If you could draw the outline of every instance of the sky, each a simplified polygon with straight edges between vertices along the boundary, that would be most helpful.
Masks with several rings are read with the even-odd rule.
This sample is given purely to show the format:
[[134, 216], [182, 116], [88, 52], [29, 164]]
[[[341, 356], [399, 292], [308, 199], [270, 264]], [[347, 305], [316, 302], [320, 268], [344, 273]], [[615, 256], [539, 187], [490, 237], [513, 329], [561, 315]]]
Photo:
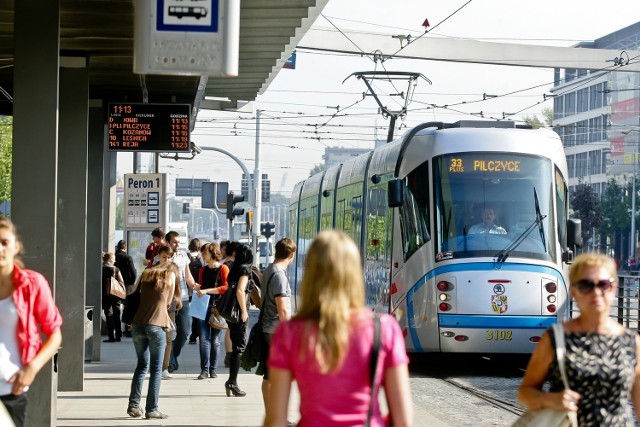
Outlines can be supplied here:
[[[543, 94], [549, 94], [553, 77], [553, 69], [454, 63], [438, 61], [391, 59], [379, 64], [368, 58], [298, 50], [296, 70], [282, 69], [266, 91], [258, 96], [247, 113], [200, 110], [191, 139], [199, 146], [217, 147], [235, 153], [253, 174], [255, 151], [256, 110], [261, 109], [261, 170], [270, 177], [272, 191], [288, 197], [296, 182], [306, 178], [313, 167], [321, 162], [326, 147], [373, 148], [375, 139], [386, 139], [389, 121], [381, 116], [372, 97], [363, 95], [366, 90], [364, 83], [353, 77], [342, 83], [353, 72], [378, 70], [419, 72], [432, 81], [431, 86], [424, 80], [419, 81], [405, 117], [396, 124], [404, 128], [396, 132], [396, 137], [417, 124], [433, 120], [449, 122], [475, 118], [470, 114], [482, 111], [485, 117], [502, 117], [503, 113], [521, 112], [512, 117], [518, 120], [534, 115], [542, 119], [541, 109], [552, 107], [552, 101], [544, 101]], [[570, 47], [581, 41], [590, 41], [640, 21], [640, 3], [636, 0], [562, 0], [512, 1], [506, 0], [330, 0], [313, 26], [332, 28], [417, 37], [424, 33], [423, 23], [426, 18], [432, 27], [424, 37], [448, 37], [485, 41]], [[230, 190], [240, 191], [241, 170], [232, 159], [218, 153], [206, 151], [190, 161], [161, 160], [160, 171], [169, 173], [171, 178], [208, 178], [213, 181], [229, 182]], [[119, 160], [119, 172], [130, 172], [131, 159], [125, 153]], [[383, 97], [383, 102], [391, 108], [399, 108], [398, 97]], [[482, 94], [502, 95], [516, 93], [481, 102]], [[375, 88], [382, 93], [392, 93], [394, 89], [380, 85]], [[461, 102], [469, 103], [454, 108], [434, 108]], [[396, 85], [399, 91], [407, 89], [405, 83]]]

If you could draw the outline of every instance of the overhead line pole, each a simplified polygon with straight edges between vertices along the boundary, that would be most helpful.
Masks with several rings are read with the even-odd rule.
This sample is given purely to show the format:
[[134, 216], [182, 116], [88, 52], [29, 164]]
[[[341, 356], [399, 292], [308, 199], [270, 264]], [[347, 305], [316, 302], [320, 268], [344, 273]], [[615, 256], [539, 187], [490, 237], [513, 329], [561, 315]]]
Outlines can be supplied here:
[[[255, 206], [254, 184], [250, 177], [249, 171], [245, 164], [237, 157], [231, 153], [227, 151], [217, 147], [206, 147], [198, 147], [202, 150], [212, 151], [216, 151], [224, 154], [228, 156], [234, 160], [241, 168], [247, 179], [248, 192], [249, 202], [250, 206]], [[229, 221], [229, 237], [231, 234], [231, 227], [232, 225]]]
[[[253, 208], [254, 206], [252, 233], [252, 247], [254, 255], [253, 265], [256, 266], [259, 264], [258, 241], [260, 233], [262, 194], [262, 178], [260, 165], [261, 155], [260, 128], [260, 121], [261, 109], [256, 109], [256, 131], [255, 154], [254, 174], [253, 181], [255, 185], [254, 191], [255, 191], [254, 201]], [[250, 176], [247, 174], [247, 182], [251, 181]]]

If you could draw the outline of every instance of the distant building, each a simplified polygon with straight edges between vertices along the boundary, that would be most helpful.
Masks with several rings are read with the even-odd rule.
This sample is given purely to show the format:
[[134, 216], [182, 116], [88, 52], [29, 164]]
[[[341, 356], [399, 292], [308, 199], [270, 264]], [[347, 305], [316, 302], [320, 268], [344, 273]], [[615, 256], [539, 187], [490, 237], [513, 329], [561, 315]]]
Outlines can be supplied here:
[[[639, 173], [638, 158], [640, 146], [640, 73], [556, 68], [554, 77], [555, 83], [552, 92], [554, 96], [554, 112], [553, 127], [563, 140], [569, 171], [569, 186], [571, 191], [581, 181], [590, 185], [598, 194], [602, 194], [609, 179], [614, 176], [622, 184], [634, 174], [637, 168]], [[609, 49], [620, 50], [622, 59], [626, 60], [623, 51], [640, 50], [640, 22], [630, 26], [602, 37], [592, 42], [579, 43], [576, 48]]]
[[344, 147], [327, 147], [323, 156], [325, 162], [325, 166], [328, 168], [334, 165], [343, 163], [353, 158], [365, 153], [372, 151], [372, 149], [346, 148]]

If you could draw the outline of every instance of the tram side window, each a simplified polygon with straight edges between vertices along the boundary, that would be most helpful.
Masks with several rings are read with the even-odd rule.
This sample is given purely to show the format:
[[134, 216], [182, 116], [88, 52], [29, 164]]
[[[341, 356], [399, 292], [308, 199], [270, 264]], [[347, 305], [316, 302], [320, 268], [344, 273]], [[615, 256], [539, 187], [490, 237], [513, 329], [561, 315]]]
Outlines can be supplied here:
[[353, 227], [352, 231], [351, 236], [359, 247], [360, 243], [361, 230], [362, 224], [361, 225], [362, 210], [362, 196], [357, 196], [352, 198], [352, 205], [353, 209], [352, 211]]
[[316, 237], [317, 233], [317, 218], [318, 213], [317, 206], [312, 206], [310, 210], [311, 210], [311, 214], [309, 219], [310, 223], [309, 225], [310, 231], [309, 237], [310, 239], [314, 239]]
[[344, 219], [345, 205], [345, 201], [344, 199], [337, 201], [336, 214], [336, 229], [339, 230], [344, 231]]
[[429, 225], [429, 191], [428, 168], [428, 162], [424, 162], [410, 173], [407, 177], [403, 205], [400, 218], [402, 233], [404, 258], [407, 259], [428, 241], [430, 240]]
[[558, 222], [557, 224], [559, 240], [563, 249], [566, 249], [567, 241], [566, 219], [567, 205], [567, 187], [563, 177], [559, 170], [556, 169], [555, 173], [556, 183], [556, 206]]

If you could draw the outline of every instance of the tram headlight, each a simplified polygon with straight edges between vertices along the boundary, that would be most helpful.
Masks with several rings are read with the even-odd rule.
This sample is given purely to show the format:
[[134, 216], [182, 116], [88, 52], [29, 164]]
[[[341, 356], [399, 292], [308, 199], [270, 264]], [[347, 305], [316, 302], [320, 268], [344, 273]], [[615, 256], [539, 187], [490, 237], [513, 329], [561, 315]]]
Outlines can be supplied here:
[[440, 296], [439, 297], [440, 301], [446, 301], [450, 299], [450, 296], [448, 294], [442, 293], [438, 295]]
[[553, 304], [554, 303], [556, 302], [556, 296], [554, 295], [549, 295], [547, 298], [548, 302]]

